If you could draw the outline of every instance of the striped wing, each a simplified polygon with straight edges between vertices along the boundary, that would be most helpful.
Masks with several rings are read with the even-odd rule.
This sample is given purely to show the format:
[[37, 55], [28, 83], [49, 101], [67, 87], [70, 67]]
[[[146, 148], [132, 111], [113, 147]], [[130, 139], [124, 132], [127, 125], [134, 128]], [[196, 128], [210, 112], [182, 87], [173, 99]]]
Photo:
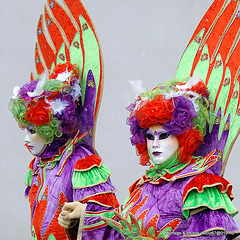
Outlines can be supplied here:
[[204, 143], [196, 153], [203, 156], [207, 155], [212, 149], [216, 149], [219, 157], [218, 162], [214, 167], [215, 174], [223, 175], [229, 154], [234, 143], [239, 134], [240, 126], [239, 90], [240, 72], [240, 44], [239, 40], [240, 30], [240, 22], [239, 1], [219, 0], [215, 0], [206, 13], [196, 29], [188, 45], [183, 54], [178, 66], [175, 77], [178, 78], [183, 78], [195, 75], [200, 75], [201, 79], [205, 82], [208, 87], [210, 94], [210, 107], [211, 113], [208, 133], [205, 137]]
[[[80, 120], [82, 124], [85, 119], [88, 119], [92, 124], [81, 128], [90, 132], [90, 136], [87, 143], [91, 145], [94, 144], [94, 136], [96, 125], [97, 116], [101, 99], [103, 80], [103, 71], [102, 54], [100, 46], [94, 26], [86, 9], [80, 0], [63, 0], [64, 7], [54, 0], [48, 0], [48, 6], [45, 5], [44, 10], [44, 17], [42, 14], [40, 17], [37, 28], [37, 41], [35, 49], [35, 60], [37, 73], [41, 74], [45, 71], [51, 72], [56, 65], [68, 61], [77, 65], [79, 72], [82, 91], [82, 105], [89, 108], [87, 116], [85, 116]], [[92, 88], [89, 93], [88, 88]]]

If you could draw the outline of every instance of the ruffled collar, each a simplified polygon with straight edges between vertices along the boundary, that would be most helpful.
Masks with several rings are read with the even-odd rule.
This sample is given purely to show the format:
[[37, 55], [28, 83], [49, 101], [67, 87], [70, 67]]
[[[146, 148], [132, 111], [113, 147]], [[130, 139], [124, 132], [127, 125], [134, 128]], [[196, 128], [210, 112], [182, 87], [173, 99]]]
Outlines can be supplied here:
[[166, 174], [173, 174], [186, 167], [189, 163], [180, 163], [177, 157], [177, 150], [172, 156], [163, 162], [164, 163], [152, 165], [148, 171], [147, 169], [145, 176], [149, 179], [154, 180], [154, 181], [160, 178]]

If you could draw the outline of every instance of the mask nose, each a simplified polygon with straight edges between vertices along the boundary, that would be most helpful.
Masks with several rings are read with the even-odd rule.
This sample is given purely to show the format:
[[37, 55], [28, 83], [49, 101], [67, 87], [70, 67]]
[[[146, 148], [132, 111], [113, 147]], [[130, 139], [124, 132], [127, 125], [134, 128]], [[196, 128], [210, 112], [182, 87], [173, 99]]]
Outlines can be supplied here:
[[160, 146], [159, 140], [157, 135], [155, 135], [154, 137], [153, 146], [152, 144], [153, 148], [159, 148]]
[[28, 133], [27, 133], [24, 140], [27, 144], [28, 142], [29, 144], [30, 140]]

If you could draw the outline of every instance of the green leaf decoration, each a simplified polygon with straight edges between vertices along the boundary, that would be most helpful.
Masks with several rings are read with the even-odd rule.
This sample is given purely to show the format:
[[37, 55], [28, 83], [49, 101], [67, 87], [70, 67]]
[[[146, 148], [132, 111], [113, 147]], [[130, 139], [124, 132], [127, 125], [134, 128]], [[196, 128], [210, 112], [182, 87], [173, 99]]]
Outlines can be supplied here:
[[96, 85], [96, 89], [98, 90], [100, 78], [100, 52], [97, 40], [92, 30], [88, 25], [85, 19], [80, 14], [79, 19], [82, 26], [86, 26], [82, 33], [83, 42], [85, 55], [85, 63], [84, 68], [82, 81], [81, 83], [83, 96], [82, 97], [82, 104], [84, 104], [85, 96], [86, 83], [89, 70], [91, 70], [93, 74], [95, 81]]
[[61, 64], [66, 62], [65, 46], [65, 45], [63, 42], [62, 44], [57, 55], [57, 60], [56, 58], [57, 64]]
[[157, 239], [163, 239], [164, 240], [168, 238], [170, 233], [171, 233], [172, 229], [171, 227], [168, 227], [166, 228], [160, 232], [158, 236], [157, 235]]
[[53, 234], [50, 234], [48, 238], [48, 240], [56, 240], [56, 239]]
[[[199, 47], [199, 43], [197, 41], [193, 40], [189, 45], [185, 51], [179, 63], [175, 76], [175, 78], [182, 79], [189, 77], [192, 69], [193, 62]], [[205, 29], [202, 29], [196, 37], [202, 38], [202, 37], [204, 33]]]
[[[207, 86], [210, 90], [211, 89], [209, 96], [209, 101], [212, 103], [214, 103], [218, 90], [220, 86], [220, 82], [219, 79], [222, 79], [223, 71], [223, 64], [219, 65], [221, 66], [215, 67], [214, 67], [211, 73]], [[209, 128], [209, 132], [213, 131], [212, 130], [215, 118], [215, 114], [211, 114], [210, 117]], [[222, 59], [220, 54], [218, 54], [215, 64], [217, 64], [217, 62], [222, 63]], [[210, 112], [213, 113], [213, 104], [212, 104], [210, 106]]]
[[33, 224], [32, 226], [32, 240], [37, 240], [37, 238], [35, 230]]
[[194, 70], [193, 76], [197, 76], [200, 75], [200, 77], [205, 83], [206, 81], [207, 75], [209, 68], [209, 60], [210, 62], [209, 56], [208, 47], [205, 43], [205, 45], [202, 51], [200, 59], [197, 64], [196, 68]]
[[83, 51], [81, 47], [80, 40], [80, 34], [81, 33], [77, 32], [71, 44], [69, 52], [70, 52], [70, 56], [71, 62], [72, 64], [76, 64], [78, 67], [79, 75], [81, 78], [83, 67], [83, 56], [82, 51]]
[[156, 237], [155, 231], [154, 227], [150, 227], [147, 231], [148, 234], [152, 236]]

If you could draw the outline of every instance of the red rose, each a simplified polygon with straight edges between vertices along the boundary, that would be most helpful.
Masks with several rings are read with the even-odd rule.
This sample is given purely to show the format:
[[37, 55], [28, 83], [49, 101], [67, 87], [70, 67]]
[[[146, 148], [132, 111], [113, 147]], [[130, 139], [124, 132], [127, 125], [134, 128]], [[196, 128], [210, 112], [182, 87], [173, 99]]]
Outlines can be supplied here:
[[136, 113], [136, 119], [140, 121], [139, 126], [140, 124], [140, 127], [145, 129], [150, 127], [159, 123], [164, 123], [170, 120], [173, 116], [172, 111], [173, 113], [174, 107], [173, 102], [169, 100], [166, 100], [164, 96], [162, 95], [156, 95], [153, 100], [149, 101], [139, 109]]
[[51, 114], [50, 105], [43, 100], [45, 99], [40, 99], [37, 101], [31, 101], [28, 105], [28, 109], [24, 117], [24, 119], [32, 124], [37, 125], [35, 126], [40, 126], [44, 124], [49, 124], [51, 120]]

